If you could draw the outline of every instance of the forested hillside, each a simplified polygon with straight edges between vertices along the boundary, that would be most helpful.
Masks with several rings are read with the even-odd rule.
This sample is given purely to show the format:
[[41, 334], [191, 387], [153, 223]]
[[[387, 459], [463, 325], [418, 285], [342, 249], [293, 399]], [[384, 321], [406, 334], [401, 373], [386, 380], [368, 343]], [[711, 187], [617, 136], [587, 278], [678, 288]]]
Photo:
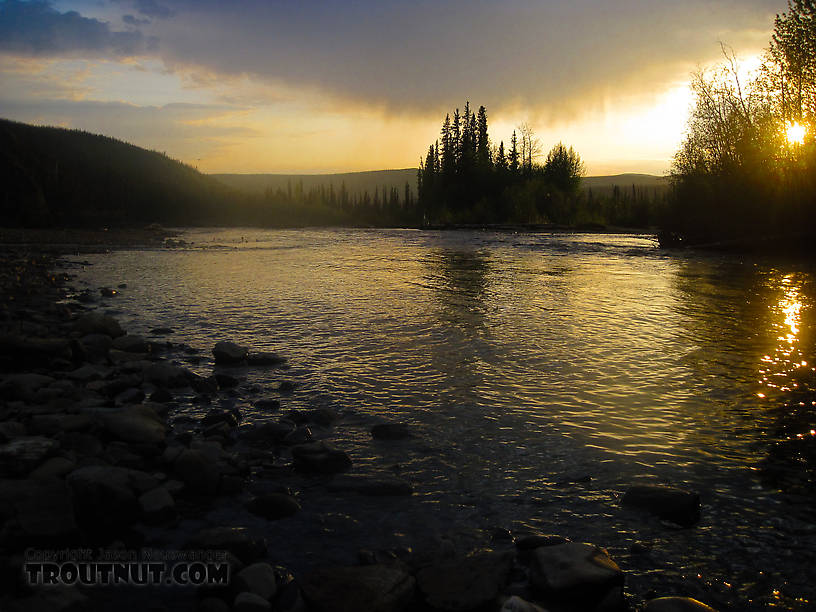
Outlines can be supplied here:
[[241, 199], [230, 188], [184, 164], [159, 153], [150, 151], [107, 137], [74, 130], [34, 126], [0, 119], [0, 224], [8, 226], [126, 226], [140, 223], [159, 222], [177, 225], [232, 223], [248, 217], [250, 203]]

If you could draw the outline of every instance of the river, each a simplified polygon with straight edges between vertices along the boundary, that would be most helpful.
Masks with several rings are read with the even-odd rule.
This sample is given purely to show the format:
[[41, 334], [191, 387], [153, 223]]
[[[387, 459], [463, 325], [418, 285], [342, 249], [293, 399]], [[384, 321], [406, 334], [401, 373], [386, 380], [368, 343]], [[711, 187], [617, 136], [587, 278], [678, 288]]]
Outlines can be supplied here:
[[[283, 378], [298, 384], [294, 394], [283, 399], [285, 408], [327, 406], [344, 415], [334, 429], [318, 432], [351, 453], [356, 473], [396, 473], [412, 482], [417, 493], [408, 500], [373, 502], [329, 497], [269, 533], [274, 550], [297, 569], [328, 559], [344, 562], [361, 546], [417, 546], [425, 538], [448, 538], [460, 549], [490, 546], [510, 532], [555, 533], [606, 547], [627, 573], [630, 593], [682, 593], [738, 609], [807, 609], [813, 599], [816, 538], [812, 500], [812, 466], [787, 456], [770, 461], [774, 444], [814, 437], [809, 385], [814, 372], [814, 268], [785, 260], [659, 251], [651, 237], [638, 235], [469, 232], [465, 231], [195, 229], [183, 232], [187, 248], [115, 252], [87, 257], [91, 265], [78, 270], [77, 287], [128, 284], [110, 304], [131, 334], [166, 325], [177, 330], [171, 339], [201, 349], [202, 361], [186, 364], [204, 375], [212, 371], [209, 349], [223, 338], [289, 357], [289, 370], [247, 370], [245, 387], [273, 388]], [[703, 506], [700, 525], [682, 530], [619, 506], [620, 494], [637, 482], [671, 484], [700, 492]], [[407, 422], [418, 438], [403, 444], [372, 441], [370, 426], [385, 421]], [[247, 424], [274, 417], [254, 410], [250, 399], [237, 399]], [[203, 408], [192, 404], [179, 407], [178, 416], [201, 413]], [[293, 551], [288, 529], [300, 530], [299, 548]]]

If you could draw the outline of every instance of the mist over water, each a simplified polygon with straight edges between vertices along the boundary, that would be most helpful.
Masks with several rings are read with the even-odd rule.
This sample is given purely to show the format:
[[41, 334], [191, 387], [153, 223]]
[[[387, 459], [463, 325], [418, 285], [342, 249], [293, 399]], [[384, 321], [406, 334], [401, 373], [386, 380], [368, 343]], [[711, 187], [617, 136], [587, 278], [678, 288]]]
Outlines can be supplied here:
[[[629, 576], [630, 590], [701, 588], [724, 601], [772, 602], [788, 595], [772, 594], [783, 586], [796, 595], [812, 589], [797, 570], [816, 548], [816, 531], [802, 504], [763, 481], [761, 468], [781, 406], [814, 367], [813, 274], [808, 268], [780, 261], [659, 251], [648, 236], [623, 235], [335, 230], [270, 231], [233, 229], [185, 231], [190, 249], [119, 252], [93, 257], [77, 279], [92, 286], [129, 284], [110, 304], [131, 334], [166, 325], [177, 330], [171, 339], [201, 349], [204, 360], [188, 366], [205, 375], [212, 371], [209, 349], [223, 339], [288, 356], [289, 370], [247, 370], [245, 388], [258, 383], [267, 397], [281, 379], [296, 381], [296, 393], [281, 400], [285, 409], [328, 405], [344, 416], [332, 430], [314, 431], [351, 453], [355, 474], [398, 473], [416, 486], [411, 499], [375, 501], [325, 495], [323, 508], [312, 507], [272, 529], [270, 539], [290, 565], [306, 567], [320, 561], [351, 562], [358, 547], [419, 546], [423, 538], [450, 537], [460, 546], [490, 546], [501, 530], [552, 532], [607, 547]], [[619, 507], [618, 497], [630, 484], [669, 483], [701, 492], [704, 515], [698, 528], [680, 530]], [[372, 441], [369, 431], [373, 423], [405, 421], [418, 436], [410, 442]], [[249, 399], [238, 399], [246, 424], [276, 417], [255, 411]], [[318, 543], [316, 550], [291, 550], [291, 528]], [[634, 541], [650, 542], [648, 558], [629, 553]], [[206, 408], [182, 404], [177, 414], [201, 414]]]

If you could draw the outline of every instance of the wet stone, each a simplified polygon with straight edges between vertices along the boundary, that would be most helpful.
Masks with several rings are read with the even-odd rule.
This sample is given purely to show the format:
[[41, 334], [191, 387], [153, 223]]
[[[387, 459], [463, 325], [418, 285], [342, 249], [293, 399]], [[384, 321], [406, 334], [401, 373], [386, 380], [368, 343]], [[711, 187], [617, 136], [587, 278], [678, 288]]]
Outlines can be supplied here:
[[493, 603], [507, 583], [514, 555], [505, 553], [484, 553], [469, 557], [447, 560], [423, 568], [417, 574], [417, 584], [430, 606], [435, 609], [454, 612], [479, 609]]
[[533, 585], [541, 592], [562, 599], [572, 600], [591, 609], [611, 591], [623, 583], [623, 574], [620, 569], [604, 550], [590, 544], [568, 542], [568, 543], [538, 548], [533, 554], [530, 570], [530, 578]]
[[147, 353], [150, 347], [147, 341], [142, 336], [128, 335], [123, 335], [113, 340], [111, 348], [128, 353]]
[[280, 401], [276, 399], [261, 399], [255, 402], [254, 407], [257, 411], [268, 412], [272, 412], [278, 410], [280, 407]]
[[269, 493], [257, 496], [247, 502], [246, 507], [252, 513], [270, 520], [275, 520], [284, 518], [295, 514], [300, 511], [301, 507], [297, 500], [292, 496], [280, 493]]
[[300, 581], [304, 599], [314, 612], [358, 612], [364, 610], [371, 612], [399, 612], [406, 609], [414, 596], [415, 579], [402, 569], [383, 565], [370, 565], [357, 567], [331, 567], [315, 570]]
[[241, 592], [235, 598], [232, 608], [233, 612], [267, 612], [271, 610], [271, 604], [265, 599], [253, 593], [247, 592]]
[[248, 348], [239, 345], [232, 342], [223, 341], [217, 343], [211, 351], [215, 359], [215, 363], [221, 365], [234, 365], [239, 364], [245, 361], [248, 355]]
[[325, 442], [310, 443], [292, 447], [292, 455], [295, 468], [301, 471], [315, 473], [328, 474], [342, 472], [350, 468], [352, 463], [350, 457], [344, 452]]
[[103, 334], [115, 338], [121, 336], [125, 333], [116, 319], [104, 314], [92, 312], [79, 317], [73, 327], [82, 334]]
[[250, 352], [247, 357], [247, 363], [252, 366], [278, 366], [286, 363], [287, 359], [272, 352]]
[[694, 526], [700, 519], [700, 496], [696, 493], [676, 488], [656, 485], [639, 485], [628, 488], [621, 501], [622, 505], [640, 509], [648, 512], [658, 517], [675, 523], [684, 527]]
[[140, 495], [139, 500], [138, 499], [143, 518], [147, 522], [153, 524], [157, 524], [171, 520], [175, 517], [176, 512], [174, 499], [165, 487], [158, 487]]
[[514, 595], [507, 599], [502, 606], [500, 612], [547, 612], [544, 608], [525, 600], [518, 596]]
[[403, 440], [413, 438], [413, 434], [405, 424], [401, 423], [384, 423], [373, 426], [371, 432], [373, 438], [379, 440]]
[[275, 596], [277, 589], [277, 581], [275, 569], [269, 563], [256, 563], [246, 567], [237, 574], [233, 580], [233, 586], [237, 587], [239, 590], [253, 593], [261, 597], [266, 600], [270, 600]]
[[24, 436], [14, 438], [0, 445], [0, 475], [7, 475], [12, 476], [25, 474], [38, 466], [50, 455], [54, 454], [59, 449], [59, 443], [53, 439], [41, 436]]

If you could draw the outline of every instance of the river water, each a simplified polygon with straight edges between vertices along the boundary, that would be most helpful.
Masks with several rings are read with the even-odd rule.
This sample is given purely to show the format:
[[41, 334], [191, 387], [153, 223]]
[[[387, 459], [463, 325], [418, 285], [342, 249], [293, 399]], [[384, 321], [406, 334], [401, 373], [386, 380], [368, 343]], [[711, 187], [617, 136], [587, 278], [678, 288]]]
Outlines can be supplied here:
[[[172, 339], [201, 349], [206, 357], [215, 342], [225, 339], [288, 356], [290, 369], [246, 371], [247, 383], [271, 390], [283, 378], [297, 382], [296, 392], [283, 400], [285, 408], [327, 406], [344, 415], [334, 429], [314, 432], [335, 442], [351, 454], [356, 474], [396, 473], [414, 483], [415, 496], [397, 501], [330, 497], [317, 486], [304, 500], [319, 500], [284, 527], [268, 527], [273, 548], [297, 568], [328, 559], [343, 562], [360, 546], [416, 546], [424, 538], [448, 539], [462, 549], [496, 545], [507, 531], [554, 533], [605, 546], [628, 574], [628, 589], [637, 600], [651, 594], [688, 594], [731, 609], [807, 609], [814, 597], [816, 526], [807, 481], [810, 467], [794, 456], [784, 479], [769, 476], [769, 451], [777, 442], [814, 436], [809, 384], [814, 366], [814, 273], [808, 266], [781, 260], [660, 251], [649, 236], [627, 235], [359, 230], [228, 230], [185, 230], [188, 248], [116, 252], [88, 257], [92, 265], [79, 271], [78, 286], [129, 285], [112, 302], [131, 334], [166, 325], [177, 330]], [[681, 529], [619, 506], [620, 494], [636, 482], [672, 484], [700, 492], [703, 518], [695, 528]], [[406, 422], [418, 436], [411, 442], [374, 442], [368, 432], [374, 423]], [[249, 398], [240, 405], [247, 424], [275, 417], [255, 411]], [[205, 375], [212, 371], [210, 360], [189, 366]], [[205, 410], [192, 405], [179, 407], [180, 414]], [[294, 551], [290, 529], [302, 534]]]

